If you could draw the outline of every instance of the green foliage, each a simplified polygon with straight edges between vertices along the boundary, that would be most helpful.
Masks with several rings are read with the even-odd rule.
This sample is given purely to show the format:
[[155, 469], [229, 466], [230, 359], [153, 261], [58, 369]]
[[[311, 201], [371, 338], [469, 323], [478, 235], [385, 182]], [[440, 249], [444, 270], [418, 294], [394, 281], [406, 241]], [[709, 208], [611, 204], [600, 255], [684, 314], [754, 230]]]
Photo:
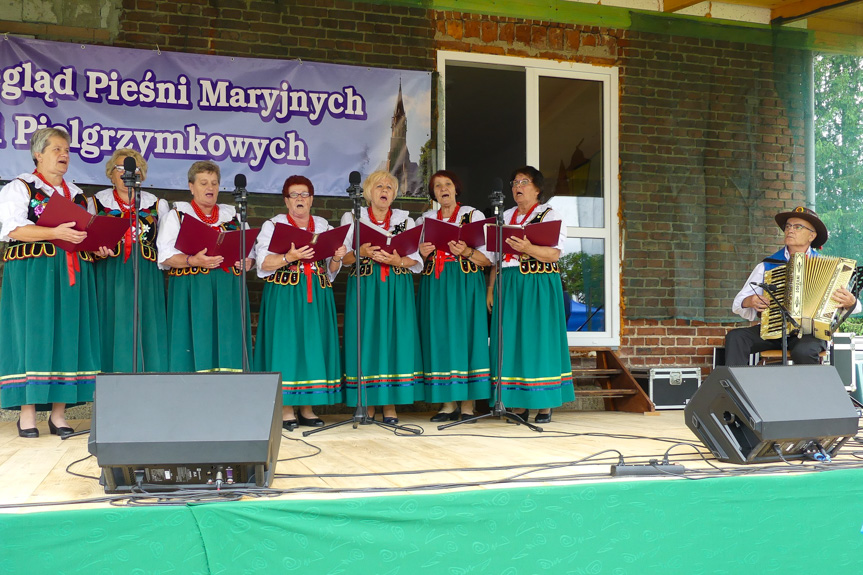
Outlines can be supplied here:
[[578, 302], [585, 303], [589, 297], [591, 306], [595, 307], [601, 304], [603, 300], [604, 291], [603, 287], [604, 259], [602, 255], [589, 255], [583, 252], [568, 253], [559, 259], [559, 265], [562, 277], [567, 290]]
[[830, 239], [824, 249], [824, 254], [852, 258], [863, 264], [863, 161], [863, 59], [844, 55], [822, 55], [815, 58], [815, 108], [816, 210], [830, 232]]
[[840, 325], [837, 331], [843, 333], [854, 333], [855, 335], [859, 335], [863, 334], [863, 317], [858, 317], [850, 317], [844, 322]]

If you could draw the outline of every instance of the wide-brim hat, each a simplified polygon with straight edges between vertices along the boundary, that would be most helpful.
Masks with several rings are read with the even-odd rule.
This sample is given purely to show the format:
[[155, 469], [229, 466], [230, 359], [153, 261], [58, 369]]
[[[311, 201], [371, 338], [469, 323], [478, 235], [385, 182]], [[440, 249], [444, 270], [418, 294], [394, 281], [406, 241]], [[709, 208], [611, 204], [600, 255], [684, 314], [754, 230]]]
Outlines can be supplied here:
[[800, 206], [789, 212], [783, 212], [776, 215], [775, 220], [780, 229], [784, 230], [787, 220], [793, 217], [805, 220], [812, 225], [817, 235], [810, 245], [814, 248], [819, 249], [825, 244], [829, 237], [828, 231], [825, 225], [814, 211], [808, 208]]

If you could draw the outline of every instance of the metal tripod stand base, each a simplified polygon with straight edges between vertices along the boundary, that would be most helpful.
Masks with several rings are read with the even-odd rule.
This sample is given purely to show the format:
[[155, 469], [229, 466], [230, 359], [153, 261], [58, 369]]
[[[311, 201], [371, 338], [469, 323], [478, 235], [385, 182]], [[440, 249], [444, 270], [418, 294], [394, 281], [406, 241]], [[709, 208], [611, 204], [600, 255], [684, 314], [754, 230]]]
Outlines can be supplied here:
[[526, 421], [517, 415], [509, 411], [502, 407], [495, 406], [488, 414], [479, 415], [463, 420], [445, 424], [438, 426], [437, 430], [442, 430], [462, 424], [471, 423], [484, 418], [493, 417], [503, 418], [519, 425], [524, 425], [533, 431], [538, 432], [543, 432], [542, 428]]
[[365, 407], [362, 407], [364, 413], [355, 413], [353, 417], [342, 421], [318, 428], [305, 431], [302, 433], [303, 437], [345, 425], [351, 424], [355, 430], [359, 425], [376, 425], [380, 427], [407, 432], [417, 435], [422, 434], [421, 430], [406, 427], [396, 424], [387, 423], [375, 420], [367, 414]]

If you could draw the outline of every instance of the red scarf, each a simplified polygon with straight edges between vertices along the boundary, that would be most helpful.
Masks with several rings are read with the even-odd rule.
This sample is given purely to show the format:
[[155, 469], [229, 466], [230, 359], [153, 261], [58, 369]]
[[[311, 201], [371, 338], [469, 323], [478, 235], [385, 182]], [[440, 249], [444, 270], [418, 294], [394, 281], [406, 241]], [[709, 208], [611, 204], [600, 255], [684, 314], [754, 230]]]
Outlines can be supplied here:
[[[525, 215], [521, 222], [517, 222], [518, 210], [517, 208], [514, 210], [509, 223], [511, 225], [516, 225], [523, 226], [527, 221], [535, 209], [538, 207], [539, 203], [535, 203]], [[512, 254], [506, 254], [505, 261], [510, 261], [516, 258], [516, 256]]]
[[130, 218], [130, 227], [126, 231], [124, 235], [124, 263], [127, 262], [130, 256], [133, 242], [131, 230], [134, 226], [137, 230], [137, 213], [133, 220], [132, 216], [134, 212], [132, 208], [132, 204], [124, 202], [120, 197], [116, 187], [113, 191], [113, 196], [120, 209], [122, 218]]
[[[435, 273], [435, 279], [439, 279], [441, 273], [444, 267], [444, 264], [449, 261], [455, 261], [455, 258], [450, 254], [440, 250], [436, 250], [435, 253], [434, 267]], [[455, 223], [458, 215], [461, 204], [457, 202], [454, 210], [451, 216], [447, 219], [448, 223]], [[437, 220], [443, 220], [442, 208], [437, 211]]]
[[[367, 214], [371, 223], [387, 231], [389, 231], [392, 213], [392, 209], [388, 208], [387, 212], [382, 222], [376, 221], [371, 205], [367, 209]], [[390, 271], [390, 266], [387, 264], [380, 263], [381, 275], [381, 281], [385, 283]]]
[[[308, 261], [301, 261], [302, 269], [306, 278], [307, 288], [307, 302], [311, 304], [313, 300], [312, 291], [312, 279], [311, 279], [313, 267], [312, 266], [312, 262]], [[310, 214], [309, 219], [309, 223], [306, 230], [312, 233], [315, 231], [315, 226], [313, 217]], [[289, 214], [286, 215], [290, 225], [298, 228], [303, 229]]]
[[[76, 282], [76, 272], [80, 272], [80, 266], [77, 253], [71, 252], [66, 252], [66, 260], [69, 285], [74, 286]], [[60, 190], [65, 198], [71, 201], [72, 195], [64, 179], [61, 182], [62, 186]], [[36, 170], [33, 173], [45, 184], [55, 191], [57, 191], [57, 189], [54, 185], [47, 181], [43, 175]]]

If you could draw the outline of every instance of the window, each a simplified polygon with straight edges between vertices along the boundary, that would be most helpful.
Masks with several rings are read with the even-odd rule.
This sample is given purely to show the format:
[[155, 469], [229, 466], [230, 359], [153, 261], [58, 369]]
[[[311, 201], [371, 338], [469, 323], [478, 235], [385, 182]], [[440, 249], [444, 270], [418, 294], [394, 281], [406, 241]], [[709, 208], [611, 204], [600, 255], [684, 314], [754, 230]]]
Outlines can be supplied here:
[[[570, 313], [567, 322], [570, 346], [619, 346], [619, 276], [617, 112], [618, 108], [618, 69], [533, 59], [439, 51], [438, 55], [439, 85], [438, 93], [440, 165], [456, 172], [464, 182], [462, 201], [491, 215], [489, 196], [495, 177], [507, 182], [512, 170], [526, 164], [538, 167], [545, 177], [545, 198], [561, 214], [567, 227], [568, 244], [560, 262], [566, 290], [569, 294]], [[504, 185], [505, 209], [514, 205], [508, 186]]]

